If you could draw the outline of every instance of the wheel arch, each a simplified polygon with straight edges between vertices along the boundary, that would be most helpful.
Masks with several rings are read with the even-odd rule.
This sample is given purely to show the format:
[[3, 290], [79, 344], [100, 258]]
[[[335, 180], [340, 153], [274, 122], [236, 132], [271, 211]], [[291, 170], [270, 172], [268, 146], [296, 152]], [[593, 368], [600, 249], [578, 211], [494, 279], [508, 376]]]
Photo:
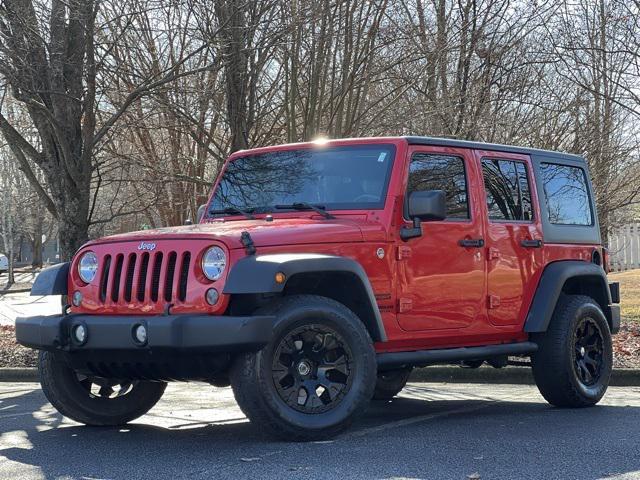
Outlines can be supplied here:
[[[248, 256], [238, 261], [230, 270], [223, 292], [235, 296], [248, 296], [256, 294], [281, 294], [286, 295], [309, 294], [319, 295], [334, 299], [349, 308], [360, 318], [374, 341], [386, 341], [387, 337], [371, 284], [362, 266], [353, 259], [345, 257], [315, 254], [267, 254], [269, 255]], [[284, 273], [285, 281], [279, 284], [275, 278], [277, 273]]]
[[70, 267], [70, 262], [63, 262], [43, 269], [36, 277], [32, 286], [30, 295], [34, 296], [57, 295], [68, 295], [68, 278]]
[[606, 274], [601, 266], [585, 261], [571, 260], [555, 261], [545, 267], [538, 285], [524, 325], [524, 331], [530, 333], [546, 332], [558, 300], [562, 294], [577, 295], [587, 295], [596, 301], [604, 313], [612, 332], [615, 333], [617, 327], [611, 305], [611, 295]]

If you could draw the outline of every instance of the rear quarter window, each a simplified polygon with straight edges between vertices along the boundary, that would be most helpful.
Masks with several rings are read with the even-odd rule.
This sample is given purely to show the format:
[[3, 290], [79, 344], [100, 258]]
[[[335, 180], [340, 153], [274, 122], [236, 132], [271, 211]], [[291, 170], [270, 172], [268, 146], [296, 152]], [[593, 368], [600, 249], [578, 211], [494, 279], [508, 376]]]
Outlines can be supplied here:
[[594, 224], [588, 187], [586, 173], [582, 168], [551, 163], [541, 163], [540, 168], [542, 184], [547, 206], [549, 222], [556, 225], [573, 225], [590, 226]]

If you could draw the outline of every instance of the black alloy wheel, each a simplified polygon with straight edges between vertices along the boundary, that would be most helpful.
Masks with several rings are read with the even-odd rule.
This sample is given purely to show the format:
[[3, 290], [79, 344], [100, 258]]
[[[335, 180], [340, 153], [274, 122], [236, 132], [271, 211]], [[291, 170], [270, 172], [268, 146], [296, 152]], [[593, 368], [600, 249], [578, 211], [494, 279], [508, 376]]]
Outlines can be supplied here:
[[147, 413], [161, 399], [166, 387], [166, 383], [141, 380], [110, 379], [82, 374], [73, 369], [63, 356], [51, 352], [43, 351], [39, 355], [39, 371], [42, 390], [48, 400], [61, 414], [77, 422], [95, 426], [112, 426], [125, 424]]
[[535, 381], [543, 397], [551, 404], [558, 407], [586, 407], [595, 405], [599, 402], [607, 390], [613, 366], [613, 355], [612, 340], [608, 321], [601, 307], [593, 298], [583, 295], [563, 295], [558, 300], [550, 323], [546, 331], [532, 334], [530, 338], [538, 344], [538, 349], [531, 357], [532, 370]]
[[288, 406], [300, 412], [313, 414], [325, 412], [335, 407], [349, 391], [352, 381], [351, 372], [352, 352], [340, 334], [328, 326], [311, 324], [300, 327], [286, 334], [280, 341], [273, 356], [272, 369], [273, 382], [280, 397]]
[[92, 398], [99, 398], [112, 399], [124, 396], [131, 392], [138, 383], [138, 381], [132, 380], [118, 380], [99, 377], [90, 377], [76, 372], [76, 374], [78, 381], [82, 387], [88, 394]]
[[592, 386], [596, 384], [600, 378], [602, 370], [604, 346], [603, 345], [603, 335], [599, 325], [593, 318], [587, 317], [582, 317], [575, 331], [574, 340], [574, 364], [575, 372], [580, 381], [586, 386]]
[[239, 406], [253, 424], [259, 426], [260, 430], [287, 441], [321, 440], [333, 437], [343, 431], [360, 415], [365, 411], [373, 395], [377, 374], [376, 357], [372, 339], [362, 321], [346, 306], [332, 299], [315, 295], [291, 295], [277, 300], [261, 309], [258, 313], [275, 317], [272, 339], [262, 350], [237, 355], [230, 371], [230, 379], [234, 394]]

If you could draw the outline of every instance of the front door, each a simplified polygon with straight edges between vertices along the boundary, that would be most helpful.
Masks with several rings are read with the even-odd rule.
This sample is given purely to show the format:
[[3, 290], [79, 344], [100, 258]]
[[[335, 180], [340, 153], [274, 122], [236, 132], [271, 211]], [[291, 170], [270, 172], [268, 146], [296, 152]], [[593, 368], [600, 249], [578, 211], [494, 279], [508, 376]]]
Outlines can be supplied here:
[[525, 315], [531, 299], [525, 298], [528, 291], [530, 296], [535, 289], [526, 287], [539, 275], [542, 264], [542, 233], [539, 215], [534, 206], [538, 204], [528, 156], [489, 152], [476, 152], [477, 158], [482, 167], [488, 220], [486, 230], [488, 293], [488, 319], [494, 325], [514, 325], [520, 323]]
[[[410, 160], [407, 177], [407, 197], [412, 191], [429, 190], [445, 190], [447, 202], [447, 219], [443, 221], [423, 222], [423, 235], [400, 244], [398, 248], [399, 294], [398, 319], [400, 325], [404, 330], [417, 331], [446, 329], [460, 329], [468, 326], [485, 313], [486, 277], [483, 243], [482, 199], [478, 193], [479, 188], [469, 189], [469, 185], [478, 185], [482, 181], [480, 172], [471, 150], [463, 149], [428, 147], [417, 147], [409, 152]], [[405, 209], [404, 221], [406, 226], [411, 226]]]

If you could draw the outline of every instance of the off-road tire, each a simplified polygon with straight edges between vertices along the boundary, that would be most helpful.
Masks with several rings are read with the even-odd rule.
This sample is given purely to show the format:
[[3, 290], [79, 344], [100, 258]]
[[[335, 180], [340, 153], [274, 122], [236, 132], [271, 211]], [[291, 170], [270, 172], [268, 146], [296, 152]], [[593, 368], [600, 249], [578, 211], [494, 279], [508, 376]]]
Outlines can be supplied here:
[[[310, 295], [298, 295], [283, 298], [258, 313], [275, 315], [277, 319], [271, 342], [258, 352], [241, 354], [235, 359], [230, 372], [231, 385], [238, 404], [251, 422], [274, 437], [289, 441], [307, 441], [331, 438], [347, 428], [357, 415], [363, 414], [371, 399], [375, 388], [377, 364], [372, 340], [364, 325], [352, 311], [342, 304], [325, 297]], [[337, 403], [326, 411], [307, 413], [287, 403], [276, 386], [274, 362], [278, 363], [280, 349], [288, 337], [303, 329], [316, 329], [327, 329], [336, 333], [352, 353], [348, 357], [349, 387]]]
[[75, 371], [61, 358], [53, 353], [42, 351], [39, 355], [39, 372], [42, 389], [47, 399], [62, 415], [80, 423], [93, 426], [115, 426], [125, 424], [147, 413], [161, 399], [166, 387], [166, 382], [135, 381], [127, 394], [114, 398], [104, 398], [92, 395], [83, 388]]
[[374, 400], [389, 400], [395, 397], [405, 386], [413, 369], [408, 367], [407, 369], [400, 369], [378, 372], [376, 384], [373, 397]]
[[[580, 295], [563, 295], [559, 300], [547, 331], [542, 333], [532, 335], [532, 340], [538, 344], [539, 349], [532, 357], [533, 376], [540, 392], [549, 403], [558, 407], [586, 407], [596, 405], [606, 392], [612, 371], [613, 359], [611, 333], [606, 319], [600, 307], [591, 297]], [[577, 346], [576, 341], [585, 322], [589, 322], [601, 338], [601, 354], [596, 356], [602, 360], [598, 364], [597, 375], [593, 375], [593, 380], [586, 383], [580, 378], [581, 370], [576, 364], [584, 355]], [[589, 338], [596, 338], [592, 334]]]

